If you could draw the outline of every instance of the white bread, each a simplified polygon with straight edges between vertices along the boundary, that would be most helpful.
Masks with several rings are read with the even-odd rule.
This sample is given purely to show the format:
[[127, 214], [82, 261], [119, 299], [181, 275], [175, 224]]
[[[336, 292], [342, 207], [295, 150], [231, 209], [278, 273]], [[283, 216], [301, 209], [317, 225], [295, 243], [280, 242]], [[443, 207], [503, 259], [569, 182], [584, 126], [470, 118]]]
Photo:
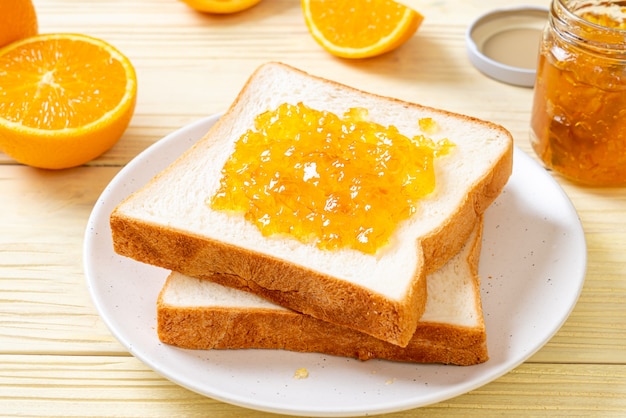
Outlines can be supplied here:
[[[202, 139], [169, 167], [119, 205], [110, 216], [114, 248], [120, 254], [194, 277], [218, 280], [222, 284], [258, 294], [281, 305], [332, 323], [353, 328], [398, 345], [406, 345], [412, 336], [425, 306], [426, 293], [425, 276], [440, 267], [459, 251], [474, 227], [478, 218], [500, 193], [511, 173], [513, 144], [511, 135], [503, 128], [490, 122], [368, 93], [313, 76], [280, 63], [269, 63], [260, 67], [251, 77], [229, 109]], [[436, 140], [447, 138], [456, 145], [450, 154], [435, 161], [437, 189], [421, 201], [418, 214], [400, 224], [390, 244], [374, 256], [353, 250], [326, 251], [287, 237], [263, 237], [259, 230], [240, 216], [210, 209], [206, 202], [218, 186], [220, 172], [236, 141], [252, 124], [258, 114], [277, 107], [284, 102], [295, 104], [299, 102], [318, 110], [327, 110], [339, 115], [354, 107], [366, 108], [372, 121], [386, 126], [394, 125], [406, 136], [422, 135], [418, 122], [420, 118], [433, 117], [440, 130], [429, 136]]]
[[461, 251], [442, 267], [427, 277], [428, 296], [425, 311], [412, 338], [404, 348], [347, 328], [337, 326], [279, 306], [250, 293], [228, 288], [207, 280], [193, 278], [174, 272], [168, 278], [159, 296], [157, 304], [157, 329], [160, 340], [167, 344], [190, 349], [281, 349], [303, 352], [315, 352], [357, 358], [364, 360], [376, 358], [410, 362], [470, 365], [486, 361], [488, 356], [477, 269], [481, 244], [481, 226], [479, 225]]

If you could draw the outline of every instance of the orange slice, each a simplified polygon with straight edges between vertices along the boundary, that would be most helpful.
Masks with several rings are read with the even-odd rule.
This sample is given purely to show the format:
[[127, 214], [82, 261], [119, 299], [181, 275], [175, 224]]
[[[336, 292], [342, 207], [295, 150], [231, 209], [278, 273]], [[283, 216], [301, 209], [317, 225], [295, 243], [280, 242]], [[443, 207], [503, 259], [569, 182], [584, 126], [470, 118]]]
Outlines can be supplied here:
[[220, 14], [227, 14], [239, 12], [247, 9], [259, 3], [262, 0], [181, 0], [194, 9], [202, 12]]
[[120, 138], [127, 127], [133, 114], [136, 100], [137, 83], [134, 69], [128, 58], [104, 41], [83, 35], [71, 34], [47, 34], [30, 37], [10, 44], [0, 50], [0, 149], [19, 162], [40, 168], [59, 169], [80, 165], [95, 158], [113, 146]]
[[12, 42], [38, 34], [38, 24], [36, 12], [31, 0], [0, 0], [0, 48]]
[[302, 9], [307, 26], [314, 39], [325, 49], [333, 55], [346, 58], [365, 58], [379, 55], [397, 48], [411, 38], [423, 21], [423, 16], [415, 10], [390, 0], [301, 0]]

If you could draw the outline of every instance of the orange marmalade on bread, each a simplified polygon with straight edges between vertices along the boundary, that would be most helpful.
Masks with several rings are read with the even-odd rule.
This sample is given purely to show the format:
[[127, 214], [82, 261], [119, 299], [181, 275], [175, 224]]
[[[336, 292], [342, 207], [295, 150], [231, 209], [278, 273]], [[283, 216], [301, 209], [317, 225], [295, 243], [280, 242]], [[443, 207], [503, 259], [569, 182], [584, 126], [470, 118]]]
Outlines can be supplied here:
[[[314, 242], [321, 249], [353, 248], [372, 255], [387, 243], [399, 223], [416, 213], [419, 201], [433, 191], [436, 183], [435, 179], [434, 160], [450, 151], [454, 145], [447, 140], [435, 141], [424, 135], [409, 137], [403, 135], [393, 126], [386, 127], [368, 120], [368, 110], [361, 108], [352, 108], [342, 116], [326, 111], [315, 110], [300, 103], [296, 105], [283, 104], [256, 117], [254, 129], [249, 130], [236, 142], [234, 151], [224, 165], [219, 187], [208, 203], [213, 209], [242, 212], [247, 220], [255, 224], [265, 236], [276, 234], [288, 234], [304, 242]], [[418, 122], [422, 132], [435, 132], [438, 126], [434, 120], [426, 118]]]

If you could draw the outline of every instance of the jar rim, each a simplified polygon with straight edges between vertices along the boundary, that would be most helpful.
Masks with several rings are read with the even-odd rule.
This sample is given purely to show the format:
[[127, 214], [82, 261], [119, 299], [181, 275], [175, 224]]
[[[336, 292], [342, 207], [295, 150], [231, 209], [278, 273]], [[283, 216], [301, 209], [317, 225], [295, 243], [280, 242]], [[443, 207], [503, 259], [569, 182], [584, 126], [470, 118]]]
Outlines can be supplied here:
[[[559, 3], [562, 7], [563, 12], [567, 14], [569, 18], [577, 22], [603, 31], [619, 33], [626, 35], [626, 29], [614, 28], [596, 23], [584, 18], [578, 14], [572, 9], [571, 4], [580, 3], [580, 6], [585, 6], [597, 3], [592, 0], [581, 1], [577, 0], [554, 0], [553, 6], [554, 8], [554, 3]], [[626, 22], [626, 4], [621, 8], [625, 9], [623, 18]], [[609, 3], [614, 4], [613, 0], [603, 0], [602, 3]], [[615, 3], [616, 7], [617, 3]]]
[[[591, 0], [553, 0], [551, 7], [550, 19], [554, 27], [558, 29], [562, 36], [577, 44], [584, 44], [586, 48], [601, 51], [604, 53], [618, 52], [621, 56], [626, 50], [626, 29], [615, 28], [596, 23], [581, 16], [577, 11], [581, 10], [583, 6], [614, 4], [614, 0], [603, 0], [602, 2]], [[626, 21], [626, 5], [624, 5], [624, 18]], [[571, 6], [573, 5], [578, 7], [575, 9]]]

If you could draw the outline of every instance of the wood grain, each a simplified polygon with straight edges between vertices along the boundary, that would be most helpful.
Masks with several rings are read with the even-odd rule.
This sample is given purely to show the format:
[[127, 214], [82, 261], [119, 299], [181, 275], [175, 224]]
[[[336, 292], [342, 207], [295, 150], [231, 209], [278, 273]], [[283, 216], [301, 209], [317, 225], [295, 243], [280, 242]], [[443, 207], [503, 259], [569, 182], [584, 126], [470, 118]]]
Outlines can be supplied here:
[[[245, 409], [201, 396], [163, 379], [132, 357], [87, 356], [42, 356], [0, 355], [0, 401], [3, 407], [3, 415], [36, 416], [78, 416], [91, 417], [106, 416], [167, 417], [176, 416], [197, 417], [275, 417], [279, 415]], [[525, 364], [499, 379], [480, 388], [451, 400], [417, 409], [383, 415], [388, 417], [433, 416], [532, 416], [543, 417], [566, 416], [622, 416], [626, 405], [626, 371], [607, 365], [563, 365]]]

